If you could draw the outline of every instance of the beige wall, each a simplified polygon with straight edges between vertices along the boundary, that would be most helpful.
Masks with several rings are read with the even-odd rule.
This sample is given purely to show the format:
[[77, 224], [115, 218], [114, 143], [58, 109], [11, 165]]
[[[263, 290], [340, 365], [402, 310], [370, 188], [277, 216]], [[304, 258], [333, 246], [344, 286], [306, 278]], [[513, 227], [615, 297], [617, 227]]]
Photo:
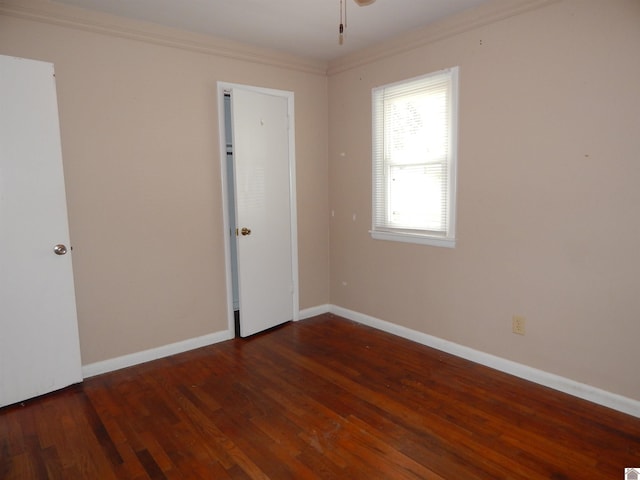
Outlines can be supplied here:
[[49, 61], [55, 64], [75, 277], [83, 365], [227, 329], [218, 127], [217, 80], [293, 91], [295, 95], [300, 298], [301, 308], [328, 303], [327, 80], [325, 75], [201, 53], [79, 29], [0, 15], [0, 53]]
[[[341, 65], [329, 80], [330, 115], [330, 207], [336, 215], [331, 219], [331, 303], [619, 394], [640, 400], [639, 356], [640, 352], [640, 213], [640, 3], [636, 0], [565, 0], [466, 31], [369, 63], [354, 56], [350, 70]], [[456, 249], [449, 249], [372, 240], [368, 233], [371, 218], [370, 97], [372, 87], [456, 65], [460, 66], [459, 168]], [[515, 314], [526, 316], [526, 336], [511, 334], [511, 317]], [[455, 22], [449, 18], [447, 28], [436, 26], [434, 32], [454, 31]]]

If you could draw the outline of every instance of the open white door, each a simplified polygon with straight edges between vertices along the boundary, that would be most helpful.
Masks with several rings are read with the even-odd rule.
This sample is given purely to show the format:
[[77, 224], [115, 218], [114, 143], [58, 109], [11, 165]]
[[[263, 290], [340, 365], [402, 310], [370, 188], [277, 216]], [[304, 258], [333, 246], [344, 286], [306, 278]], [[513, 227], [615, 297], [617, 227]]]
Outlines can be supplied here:
[[235, 182], [238, 267], [239, 300], [240, 308], [240, 335], [245, 337], [294, 319], [296, 308], [297, 281], [295, 255], [295, 232], [293, 220], [295, 213], [293, 154], [293, 141], [290, 131], [290, 113], [292, 109], [292, 97], [281, 92], [262, 91], [234, 86], [231, 90], [231, 108], [235, 173]]
[[53, 65], [44, 62], [0, 56], [0, 407], [59, 389], [82, 380], [76, 310], [61, 152], [55, 82]]

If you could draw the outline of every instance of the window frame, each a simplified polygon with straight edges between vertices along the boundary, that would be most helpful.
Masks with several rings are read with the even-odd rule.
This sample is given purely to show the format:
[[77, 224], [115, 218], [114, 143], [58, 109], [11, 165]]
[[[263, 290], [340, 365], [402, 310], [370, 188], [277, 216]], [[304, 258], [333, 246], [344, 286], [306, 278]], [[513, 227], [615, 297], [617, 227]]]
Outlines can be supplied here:
[[[396, 241], [451, 248], [455, 248], [456, 238], [456, 208], [458, 121], [459, 83], [459, 67], [458, 66], [372, 88], [372, 226], [370, 233], [373, 239]], [[445, 222], [446, 226], [444, 231], [404, 228], [389, 225], [389, 209], [388, 186], [379, 189], [379, 185], [387, 185], [388, 181], [384, 177], [384, 170], [392, 165], [385, 160], [384, 135], [384, 105], [385, 89], [393, 89], [421, 81], [423, 88], [438, 77], [446, 77], [449, 108], [446, 117], [448, 125], [448, 156], [444, 163], [447, 169], [446, 195], [447, 203]], [[386, 218], [386, 224], [378, 223], [379, 218]], [[385, 208], [384, 212], [378, 212], [378, 208]]]

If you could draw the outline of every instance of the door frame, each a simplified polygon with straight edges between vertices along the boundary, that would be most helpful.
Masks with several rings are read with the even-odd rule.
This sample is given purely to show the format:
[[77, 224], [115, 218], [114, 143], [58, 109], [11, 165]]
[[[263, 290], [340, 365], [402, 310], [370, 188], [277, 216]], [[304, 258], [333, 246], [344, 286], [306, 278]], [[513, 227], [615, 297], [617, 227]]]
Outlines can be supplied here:
[[233, 293], [231, 255], [231, 239], [237, 241], [231, 230], [229, 214], [228, 185], [226, 134], [224, 95], [234, 89], [243, 89], [255, 92], [286, 98], [289, 121], [288, 137], [289, 189], [289, 202], [291, 225], [291, 252], [293, 296], [293, 308], [292, 317], [293, 321], [299, 320], [299, 286], [298, 263], [297, 216], [296, 187], [295, 146], [294, 92], [233, 83], [217, 81], [217, 95], [219, 130], [220, 161], [223, 227], [225, 258], [225, 265], [227, 312], [229, 335], [233, 339], [235, 328], [233, 301]]

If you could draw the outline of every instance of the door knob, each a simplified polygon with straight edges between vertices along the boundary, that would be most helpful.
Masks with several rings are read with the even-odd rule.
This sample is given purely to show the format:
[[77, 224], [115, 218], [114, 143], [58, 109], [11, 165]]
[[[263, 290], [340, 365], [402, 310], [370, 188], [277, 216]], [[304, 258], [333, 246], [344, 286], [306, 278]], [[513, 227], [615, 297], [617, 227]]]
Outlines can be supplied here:
[[251, 230], [249, 228], [243, 227], [241, 230], [241, 234], [244, 236], [250, 235], [251, 234]]
[[53, 250], [55, 254], [58, 255], [65, 255], [67, 252], [67, 248], [65, 245], [61, 244], [56, 244]]

